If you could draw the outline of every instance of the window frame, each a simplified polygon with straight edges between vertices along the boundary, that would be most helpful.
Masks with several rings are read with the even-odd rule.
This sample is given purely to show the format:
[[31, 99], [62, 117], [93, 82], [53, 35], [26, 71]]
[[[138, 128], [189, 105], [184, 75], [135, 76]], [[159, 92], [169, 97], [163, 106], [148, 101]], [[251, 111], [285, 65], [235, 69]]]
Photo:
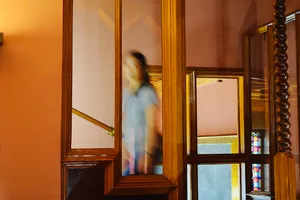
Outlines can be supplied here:
[[[241, 146], [244, 146], [246, 137], [245, 128], [243, 128], [247, 126], [239, 123], [244, 119], [243, 112], [244, 114], [244, 105], [241, 109], [243, 103], [239, 102], [239, 117], [238, 121], [239, 125], [239, 153], [227, 154], [197, 154], [197, 142], [198, 138], [196, 133], [198, 129], [197, 126], [197, 85], [197, 78], [205, 77], [214, 78], [225, 78], [227, 77], [236, 78], [240, 81], [242, 81], [242, 84], [239, 84], [238, 92], [240, 97], [244, 90], [244, 70], [241, 68], [238, 69], [234, 68], [196, 67], [187, 67], [187, 71], [189, 78], [190, 94], [188, 94], [189, 98], [190, 106], [189, 111], [190, 109], [190, 134], [187, 133], [188, 140], [190, 140], [190, 152], [187, 156], [187, 164], [190, 165], [191, 171], [190, 179], [191, 183], [191, 200], [198, 200], [198, 164], [239, 164], [239, 171], [241, 175], [243, 168], [242, 164], [246, 162], [246, 154], [241, 152], [245, 149]], [[242, 182], [240, 178], [240, 187]], [[242, 195], [242, 190], [240, 190], [240, 194]]]

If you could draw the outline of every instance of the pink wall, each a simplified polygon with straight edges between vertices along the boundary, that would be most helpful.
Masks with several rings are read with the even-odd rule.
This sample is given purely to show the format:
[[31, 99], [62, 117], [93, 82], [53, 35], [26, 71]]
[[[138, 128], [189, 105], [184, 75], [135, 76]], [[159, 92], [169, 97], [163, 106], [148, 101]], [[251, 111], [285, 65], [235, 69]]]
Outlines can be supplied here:
[[2, 2], [0, 9], [0, 31], [5, 33], [5, 44], [0, 49], [0, 108], [1, 112], [0, 119], [0, 200], [34, 200], [38, 199], [49, 200], [60, 200], [60, 141], [61, 99], [62, 47], [62, 0], [46, 0], [42, 2], [37, 0], [25, 0], [19, 1], [7, 0]]
[[[209, 0], [190, 0], [186, 2], [186, 36], [187, 66], [194, 66], [217, 67], [242, 67], [242, 38], [244, 31], [256, 26], [256, 0]], [[135, 0], [123, 0], [123, 50], [134, 49], [138, 49], [146, 54], [150, 65], [161, 65], [161, 0], [152, 0], [143, 2]]]
[[[258, 25], [261, 25], [269, 22], [273, 20], [273, 0], [256, 0], [257, 2], [257, 21]], [[290, 13], [292, 12], [300, 9], [300, 1], [298, 0], [286, 0], [286, 13]]]
[[256, 1], [250, 0], [209, 0], [211, 1], [203, 0], [190, 0], [186, 2], [186, 46], [187, 66], [223, 67], [227, 67], [242, 68], [242, 37], [245, 31], [256, 26]]
[[197, 101], [198, 131], [198, 135], [206, 135], [204, 136], [213, 135], [221, 135], [236, 134], [238, 130], [238, 102], [237, 79], [223, 79], [223, 83], [216, 82], [205, 85], [199, 86], [197, 89]]

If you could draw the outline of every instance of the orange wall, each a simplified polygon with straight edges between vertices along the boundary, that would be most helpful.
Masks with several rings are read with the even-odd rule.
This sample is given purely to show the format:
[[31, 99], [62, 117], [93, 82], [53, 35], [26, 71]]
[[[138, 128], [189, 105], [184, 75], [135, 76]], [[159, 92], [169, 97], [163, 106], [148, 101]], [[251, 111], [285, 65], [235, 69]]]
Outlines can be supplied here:
[[0, 108], [1, 112], [0, 119], [0, 200], [34, 200], [38, 199], [49, 200], [60, 200], [60, 128], [61, 102], [62, 24], [62, 0], [24, 0], [20, 1], [12, 0], [2, 0], [0, 8], [0, 32], [5, 32], [5, 45], [0, 48]]

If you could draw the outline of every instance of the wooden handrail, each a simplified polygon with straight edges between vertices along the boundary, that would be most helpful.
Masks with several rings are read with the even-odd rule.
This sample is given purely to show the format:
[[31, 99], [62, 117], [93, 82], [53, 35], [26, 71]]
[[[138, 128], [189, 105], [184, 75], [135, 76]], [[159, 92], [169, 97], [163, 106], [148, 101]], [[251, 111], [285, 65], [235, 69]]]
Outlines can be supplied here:
[[104, 123], [99, 121], [92, 117], [74, 108], [72, 108], [72, 113], [73, 113], [82, 118], [106, 130], [110, 133], [108, 134], [112, 136], [114, 135], [114, 128], [109, 126]]

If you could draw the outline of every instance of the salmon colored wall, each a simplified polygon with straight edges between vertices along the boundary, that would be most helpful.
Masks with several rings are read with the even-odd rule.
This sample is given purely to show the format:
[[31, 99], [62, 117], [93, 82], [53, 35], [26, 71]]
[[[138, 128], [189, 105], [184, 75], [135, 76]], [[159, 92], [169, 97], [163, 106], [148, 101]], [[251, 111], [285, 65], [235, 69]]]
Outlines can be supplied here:
[[256, 1], [250, 0], [188, 0], [186, 3], [186, 62], [187, 66], [221, 67], [225, 67], [242, 68], [242, 39], [244, 32], [256, 26]]
[[0, 108], [1, 112], [0, 119], [0, 200], [6, 200], [60, 200], [60, 135], [61, 101], [62, 47], [62, 0], [24, 0], [20, 1], [12, 0], [1, 1], [0, 12], [0, 32], [5, 32], [5, 44], [0, 49]]
[[[273, 20], [273, 0], [256, 0], [257, 2], [257, 21], [258, 25], [261, 25], [267, 23], [272, 20]], [[300, 1], [298, 0], [286, 0], [286, 13], [290, 13], [292, 12], [300, 9]]]
[[223, 79], [223, 83], [215, 82], [199, 86], [197, 89], [197, 112], [198, 136], [220, 135], [237, 134], [238, 128], [238, 84], [236, 79]]

